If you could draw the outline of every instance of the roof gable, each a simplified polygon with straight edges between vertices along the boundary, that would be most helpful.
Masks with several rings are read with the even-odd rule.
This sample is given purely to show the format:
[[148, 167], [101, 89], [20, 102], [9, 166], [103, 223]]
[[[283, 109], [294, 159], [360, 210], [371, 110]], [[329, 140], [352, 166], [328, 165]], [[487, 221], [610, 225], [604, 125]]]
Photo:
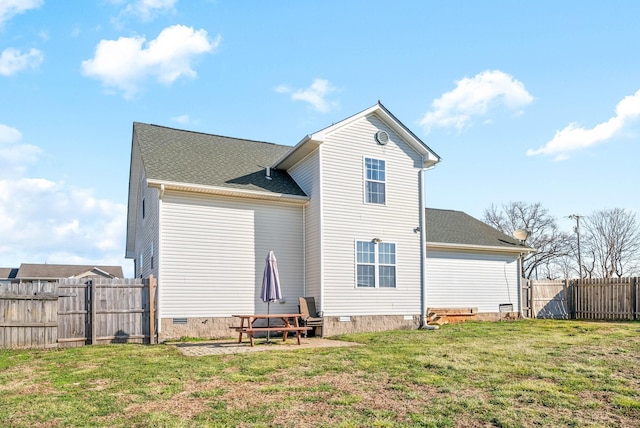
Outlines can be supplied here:
[[377, 104], [330, 126], [307, 136], [302, 140], [291, 150], [279, 159], [275, 164], [276, 168], [288, 169], [294, 165], [310, 153], [324, 141], [327, 136], [363, 118], [374, 115], [391, 129], [411, 147], [422, 156], [423, 162], [423, 167], [433, 166], [440, 161], [440, 157], [433, 151], [379, 102]]

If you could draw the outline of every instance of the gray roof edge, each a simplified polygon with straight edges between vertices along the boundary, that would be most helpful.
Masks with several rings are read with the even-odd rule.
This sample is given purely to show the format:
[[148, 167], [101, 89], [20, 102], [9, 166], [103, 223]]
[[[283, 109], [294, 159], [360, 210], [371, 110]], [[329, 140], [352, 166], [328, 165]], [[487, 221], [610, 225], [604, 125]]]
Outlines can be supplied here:
[[177, 128], [161, 125], [133, 121], [134, 131], [137, 126], [141, 125], [144, 126], [150, 126], [154, 127], [161, 128], [172, 131], [209, 136], [239, 141], [271, 145], [280, 147], [293, 148], [293, 146], [285, 145], [261, 140], [257, 140], [246, 138], [233, 137], [225, 135], [211, 133], [199, 131], [188, 130]]

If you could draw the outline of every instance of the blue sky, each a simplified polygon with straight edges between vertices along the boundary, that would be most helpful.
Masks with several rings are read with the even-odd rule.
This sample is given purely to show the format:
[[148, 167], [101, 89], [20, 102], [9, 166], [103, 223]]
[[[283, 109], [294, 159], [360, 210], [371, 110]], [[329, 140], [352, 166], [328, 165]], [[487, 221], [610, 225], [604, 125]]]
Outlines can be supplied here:
[[341, 1], [85, 0], [0, 0], [0, 235], [0, 267], [14, 267], [26, 263], [119, 264], [131, 276], [132, 264], [124, 259], [126, 211], [132, 123], [136, 121], [222, 135], [293, 145], [307, 135], [380, 102], [442, 157], [442, 162], [427, 174], [427, 200], [430, 207], [456, 209], [480, 218], [487, 207], [515, 201], [539, 202], [558, 218], [560, 227], [570, 231], [574, 223], [564, 216], [618, 207], [640, 214], [637, 161], [640, 157], [640, 1], [566, 1]]

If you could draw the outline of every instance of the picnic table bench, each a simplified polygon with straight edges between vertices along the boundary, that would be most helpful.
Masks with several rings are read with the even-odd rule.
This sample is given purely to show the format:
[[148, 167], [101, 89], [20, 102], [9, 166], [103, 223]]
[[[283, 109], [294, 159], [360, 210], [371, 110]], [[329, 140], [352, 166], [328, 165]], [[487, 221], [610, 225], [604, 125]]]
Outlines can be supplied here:
[[[239, 332], [239, 338], [238, 343], [242, 342], [243, 334], [246, 334], [250, 339], [251, 348], [254, 346], [254, 334], [258, 332], [283, 332], [283, 342], [286, 342], [289, 331], [296, 334], [298, 346], [301, 344], [301, 334], [306, 331], [313, 329], [310, 327], [300, 326], [298, 321], [302, 314], [254, 314], [252, 315], [232, 315], [233, 317], [240, 318], [241, 322], [240, 326], [229, 327]], [[266, 320], [282, 320], [282, 324], [278, 325], [258, 326], [253, 325], [258, 320]]]

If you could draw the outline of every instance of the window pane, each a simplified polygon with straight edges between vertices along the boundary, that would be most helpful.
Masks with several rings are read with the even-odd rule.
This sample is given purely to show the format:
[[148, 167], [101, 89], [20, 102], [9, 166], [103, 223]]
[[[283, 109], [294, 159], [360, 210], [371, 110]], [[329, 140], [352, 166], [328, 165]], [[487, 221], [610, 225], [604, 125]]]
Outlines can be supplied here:
[[380, 264], [396, 264], [395, 253], [395, 244], [391, 243], [379, 243], [378, 246], [378, 260]]
[[396, 266], [379, 266], [379, 275], [380, 287], [395, 288], [396, 286]]
[[375, 264], [375, 245], [373, 242], [361, 241], [357, 241], [357, 263], [364, 263]]
[[367, 182], [366, 191], [367, 189], [367, 203], [385, 204], [385, 184], [376, 182]]
[[375, 287], [375, 267], [371, 265], [357, 265], [357, 287]]
[[365, 160], [366, 172], [366, 176], [368, 180], [385, 181], [385, 161], [381, 160], [366, 158]]

